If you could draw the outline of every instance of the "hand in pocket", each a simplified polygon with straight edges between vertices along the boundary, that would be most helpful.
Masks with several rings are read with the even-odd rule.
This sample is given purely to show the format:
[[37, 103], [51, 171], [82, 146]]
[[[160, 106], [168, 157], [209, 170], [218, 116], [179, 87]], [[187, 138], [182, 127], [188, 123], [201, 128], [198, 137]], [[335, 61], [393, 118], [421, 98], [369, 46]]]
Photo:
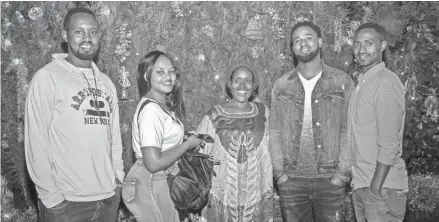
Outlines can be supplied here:
[[59, 210], [63, 208], [68, 205], [69, 201], [65, 200], [62, 201], [62, 202], [48, 209], [53, 210]]

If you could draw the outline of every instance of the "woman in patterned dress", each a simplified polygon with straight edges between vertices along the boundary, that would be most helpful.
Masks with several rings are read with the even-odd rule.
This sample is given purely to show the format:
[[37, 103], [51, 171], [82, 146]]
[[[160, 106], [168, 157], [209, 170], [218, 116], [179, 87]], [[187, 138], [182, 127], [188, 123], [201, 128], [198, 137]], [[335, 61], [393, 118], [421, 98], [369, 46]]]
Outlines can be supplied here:
[[231, 99], [229, 103], [222, 105], [216, 105], [209, 110], [197, 129], [197, 133], [209, 134], [215, 139], [214, 143], [206, 145], [200, 152], [210, 155], [221, 161], [221, 165], [213, 166], [217, 177], [213, 177], [212, 188], [210, 194], [210, 201], [202, 211], [200, 221], [216, 222], [243, 221], [273, 221], [273, 188], [272, 167], [268, 149], [268, 129], [269, 109], [261, 103], [254, 102], [258, 89], [257, 78], [251, 70], [243, 65], [233, 70], [227, 84], [226, 92]]

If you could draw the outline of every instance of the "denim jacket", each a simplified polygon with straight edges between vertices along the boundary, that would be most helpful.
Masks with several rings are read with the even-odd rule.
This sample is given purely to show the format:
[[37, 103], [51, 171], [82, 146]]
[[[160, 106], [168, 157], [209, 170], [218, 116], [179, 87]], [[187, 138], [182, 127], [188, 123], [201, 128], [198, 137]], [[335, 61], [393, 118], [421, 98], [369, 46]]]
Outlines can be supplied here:
[[[351, 168], [350, 152], [347, 145], [347, 116], [350, 97], [355, 85], [350, 76], [340, 70], [327, 66], [322, 60], [322, 76], [317, 82], [313, 91], [311, 104], [314, 141], [316, 153], [318, 174], [329, 174], [334, 173], [341, 179], [348, 182], [352, 175]], [[305, 92], [301, 81], [298, 75], [298, 70], [294, 69], [277, 79], [273, 86], [271, 97], [270, 134], [270, 141], [269, 148], [273, 163], [274, 174], [275, 178], [279, 178], [282, 174], [291, 175], [295, 170], [300, 147], [300, 139], [303, 121]]]

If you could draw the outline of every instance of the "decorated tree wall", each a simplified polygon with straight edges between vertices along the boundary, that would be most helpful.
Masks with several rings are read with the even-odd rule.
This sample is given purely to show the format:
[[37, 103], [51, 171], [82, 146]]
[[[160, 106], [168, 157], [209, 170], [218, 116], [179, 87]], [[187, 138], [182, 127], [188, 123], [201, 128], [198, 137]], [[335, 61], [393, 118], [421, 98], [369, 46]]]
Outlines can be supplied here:
[[[289, 37], [292, 26], [299, 21], [310, 20], [322, 27], [324, 40], [323, 57], [326, 63], [349, 73], [355, 80], [358, 75], [351, 48], [353, 35], [359, 24], [369, 21], [379, 22], [389, 33], [389, 47], [386, 64], [398, 75], [407, 87], [407, 117], [404, 144], [404, 155], [411, 173], [438, 173], [439, 166], [438, 151], [439, 147], [437, 99], [432, 93], [439, 90], [438, 64], [439, 6], [438, 2], [96, 2], [1, 2], [1, 16], [2, 132], [2, 175], [6, 178], [14, 192], [15, 203], [18, 208], [33, 205], [34, 197], [25, 167], [23, 141], [23, 126], [24, 102], [28, 84], [35, 72], [51, 60], [51, 54], [65, 51], [61, 34], [63, 18], [69, 8], [81, 6], [89, 8], [96, 13], [102, 30], [100, 52], [96, 61], [101, 70], [113, 80], [118, 90], [124, 150], [131, 146], [131, 121], [138, 98], [136, 77], [137, 63], [146, 52], [156, 49], [164, 51], [172, 55], [183, 77], [188, 117], [185, 121], [187, 130], [194, 130], [204, 114], [211, 105], [224, 102], [224, 84], [230, 71], [238, 65], [247, 65], [257, 73], [261, 84], [259, 99], [269, 106], [271, 87], [276, 78], [293, 68]], [[433, 201], [438, 207], [439, 191], [435, 186]], [[415, 201], [419, 208], [424, 207], [423, 202]], [[413, 180], [412, 186], [418, 185], [419, 180]], [[421, 198], [412, 193], [412, 199]]]

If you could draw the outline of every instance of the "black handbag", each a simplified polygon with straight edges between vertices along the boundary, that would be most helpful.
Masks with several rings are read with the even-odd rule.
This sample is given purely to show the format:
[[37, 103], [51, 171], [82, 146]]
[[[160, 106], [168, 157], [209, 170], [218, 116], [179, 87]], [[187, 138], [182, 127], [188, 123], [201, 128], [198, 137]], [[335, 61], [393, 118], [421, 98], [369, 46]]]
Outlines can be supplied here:
[[201, 211], [208, 202], [209, 200], [209, 195], [212, 185], [212, 177], [216, 176], [213, 167], [215, 164], [219, 164], [217, 161], [213, 160], [211, 156], [191, 150], [182, 155], [178, 161], [179, 171], [177, 175], [168, 177], [167, 179], [170, 190], [170, 196], [182, 220], [187, 217], [187, 214], [193, 212], [193, 213]]

